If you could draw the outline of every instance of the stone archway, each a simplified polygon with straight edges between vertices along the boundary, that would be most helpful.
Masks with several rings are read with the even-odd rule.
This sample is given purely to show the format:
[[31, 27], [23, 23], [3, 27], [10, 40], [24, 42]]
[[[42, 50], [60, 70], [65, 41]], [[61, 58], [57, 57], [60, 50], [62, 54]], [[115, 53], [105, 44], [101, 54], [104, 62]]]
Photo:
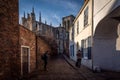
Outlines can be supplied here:
[[120, 15], [120, 7], [117, 8], [104, 18], [97, 24], [94, 35], [93, 40], [93, 64], [94, 66], [98, 66], [102, 69], [109, 70], [119, 70], [120, 72], [120, 61], [119, 63], [120, 59], [120, 49], [119, 50], [116, 48], [120, 48], [120, 44], [119, 46], [120, 42], [120, 37], [118, 33], [118, 28], [120, 28], [120, 21], [117, 20], [120, 18], [119, 13]]

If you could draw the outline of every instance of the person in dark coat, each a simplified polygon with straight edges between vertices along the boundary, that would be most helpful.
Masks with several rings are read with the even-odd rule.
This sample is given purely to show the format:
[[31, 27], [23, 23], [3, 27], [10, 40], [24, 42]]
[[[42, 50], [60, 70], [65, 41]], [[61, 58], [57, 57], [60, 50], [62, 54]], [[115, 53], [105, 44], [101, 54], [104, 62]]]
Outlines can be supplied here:
[[44, 64], [44, 70], [46, 71], [47, 70], [48, 58], [48, 52], [47, 50], [44, 54], [42, 60], [43, 58]]
[[80, 68], [81, 64], [82, 55], [82, 51], [78, 50], [77, 55], [77, 59], [76, 66]]

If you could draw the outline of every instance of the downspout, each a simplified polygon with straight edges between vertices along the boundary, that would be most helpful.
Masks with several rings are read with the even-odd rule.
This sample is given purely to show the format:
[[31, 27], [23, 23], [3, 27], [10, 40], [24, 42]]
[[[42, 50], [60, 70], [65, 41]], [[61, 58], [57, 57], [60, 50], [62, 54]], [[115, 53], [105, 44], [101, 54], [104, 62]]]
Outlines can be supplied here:
[[92, 46], [91, 50], [91, 54], [92, 66], [92, 70], [94, 70], [94, 68], [93, 61], [94, 63], [93, 58], [93, 39], [94, 27], [94, 0], [92, 0], [92, 21], [91, 34], [91, 48]]

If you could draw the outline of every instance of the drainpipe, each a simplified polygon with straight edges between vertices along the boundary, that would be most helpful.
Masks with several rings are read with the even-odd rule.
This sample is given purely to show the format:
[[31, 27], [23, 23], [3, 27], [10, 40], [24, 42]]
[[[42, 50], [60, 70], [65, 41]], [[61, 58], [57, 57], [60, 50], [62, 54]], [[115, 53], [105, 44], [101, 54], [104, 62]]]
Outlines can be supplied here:
[[91, 35], [91, 48], [92, 46], [91, 50], [91, 54], [92, 66], [92, 70], [94, 70], [93, 59], [93, 39], [94, 27], [94, 0], [92, 0], [92, 25], [91, 30], [92, 28]]

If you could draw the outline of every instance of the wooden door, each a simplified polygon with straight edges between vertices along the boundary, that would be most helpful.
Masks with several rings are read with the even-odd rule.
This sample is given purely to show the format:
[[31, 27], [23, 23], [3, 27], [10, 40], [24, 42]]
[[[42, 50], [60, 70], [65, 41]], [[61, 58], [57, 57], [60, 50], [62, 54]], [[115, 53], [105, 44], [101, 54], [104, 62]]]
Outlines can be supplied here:
[[23, 75], [24, 75], [28, 74], [29, 70], [29, 48], [23, 47], [22, 48], [22, 67]]

